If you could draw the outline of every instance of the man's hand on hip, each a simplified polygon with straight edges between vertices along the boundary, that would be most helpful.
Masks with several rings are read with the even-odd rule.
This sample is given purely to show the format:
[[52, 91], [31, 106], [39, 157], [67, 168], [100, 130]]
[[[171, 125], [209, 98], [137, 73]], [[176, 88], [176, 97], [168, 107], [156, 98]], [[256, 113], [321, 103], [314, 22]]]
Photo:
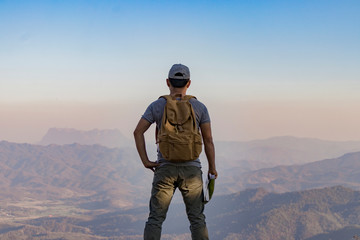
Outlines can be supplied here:
[[148, 160], [149, 161], [143, 162], [143, 163], [145, 167], [146, 168], [147, 168], [153, 171], [154, 172], [156, 167], [160, 166], [160, 165], [159, 163]]

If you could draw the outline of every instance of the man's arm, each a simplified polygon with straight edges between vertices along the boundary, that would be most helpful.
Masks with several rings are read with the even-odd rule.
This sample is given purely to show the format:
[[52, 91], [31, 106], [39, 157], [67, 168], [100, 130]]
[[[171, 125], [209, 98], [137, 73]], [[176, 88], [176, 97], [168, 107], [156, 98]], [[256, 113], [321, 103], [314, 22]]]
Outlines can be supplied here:
[[149, 168], [150, 170], [154, 171], [154, 167], [160, 166], [159, 165], [159, 164], [155, 162], [150, 161], [147, 154], [144, 134], [148, 129], [151, 125], [151, 123], [146, 120], [142, 118], [141, 118], [137, 126], [134, 131], [134, 137], [136, 145], [137, 150], [139, 154], [141, 160], [145, 168]]
[[215, 147], [213, 142], [211, 130], [211, 125], [209, 121], [208, 123], [204, 123], [200, 125], [200, 127], [204, 144], [205, 152], [208, 162], [209, 168], [208, 173], [215, 175], [215, 178], [217, 178], [217, 173], [215, 163]]

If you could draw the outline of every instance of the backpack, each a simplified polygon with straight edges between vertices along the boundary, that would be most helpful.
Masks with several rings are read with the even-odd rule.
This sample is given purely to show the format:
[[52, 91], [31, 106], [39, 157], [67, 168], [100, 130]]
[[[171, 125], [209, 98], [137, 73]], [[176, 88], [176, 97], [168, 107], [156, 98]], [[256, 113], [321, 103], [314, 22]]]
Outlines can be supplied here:
[[174, 96], [174, 98], [169, 95], [159, 97], [161, 98], [165, 98], [167, 102], [164, 108], [164, 111], [160, 128], [157, 135], [157, 141], [159, 148], [159, 150], [164, 158], [170, 161], [179, 162], [194, 160], [198, 158], [202, 150], [202, 139], [198, 126], [197, 128], [195, 113], [189, 100], [196, 97], [187, 95], [178, 100]]

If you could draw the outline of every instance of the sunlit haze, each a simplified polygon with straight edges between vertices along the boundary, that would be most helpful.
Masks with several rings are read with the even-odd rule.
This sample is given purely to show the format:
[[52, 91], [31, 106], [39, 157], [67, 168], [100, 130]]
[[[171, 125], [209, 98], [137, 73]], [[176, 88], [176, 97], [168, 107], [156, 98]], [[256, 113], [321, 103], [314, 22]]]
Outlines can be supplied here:
[[231, 140], [242, 141], [286, 135], [334, 140], [360, 140], [360, 14], [360, 1], [339, 1], [0, 1], [0, 140], [37, 143], [50, 127], [73, 128], [82, 130], [119, 128], [129, 139], [137, 123], [149, 103], [168, 92], [165, 80], [172, 64], [181, 63], [190, 67], [192, 83], [188, 92], [206, 104], [210, 112], [215, 140]]

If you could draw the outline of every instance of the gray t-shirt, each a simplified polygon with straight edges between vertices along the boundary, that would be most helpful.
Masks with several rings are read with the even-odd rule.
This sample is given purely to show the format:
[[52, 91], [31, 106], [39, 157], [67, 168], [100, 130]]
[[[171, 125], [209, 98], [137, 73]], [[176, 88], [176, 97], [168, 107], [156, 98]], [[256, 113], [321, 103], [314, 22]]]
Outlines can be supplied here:
[[[160, 128], [165, 105], [167, 100], [163, 98], [159, 98], [159, 99], [151, 103], [146, 110], [142, 117], [143, 118], [152, 124], [152, 123], [156, 122], [157, 128]], [[198, 128], [201, 124], [210, 122], [210, 119], [208, 111], [205, 105], [196, 99], [193, 98], [189, 100], [193, 108], [196, 117], [196, 121]], [[192, 161], [185, 162], [179, 163], [171, 162], [163, 158], [159, 150], [158, 151], [158, 158], [157, 160], [161, 165], [166, 164], [170, 164], [180, 166], [178, 165], [185, 166], [193, 166], [202, 167], [199, 159]]]

